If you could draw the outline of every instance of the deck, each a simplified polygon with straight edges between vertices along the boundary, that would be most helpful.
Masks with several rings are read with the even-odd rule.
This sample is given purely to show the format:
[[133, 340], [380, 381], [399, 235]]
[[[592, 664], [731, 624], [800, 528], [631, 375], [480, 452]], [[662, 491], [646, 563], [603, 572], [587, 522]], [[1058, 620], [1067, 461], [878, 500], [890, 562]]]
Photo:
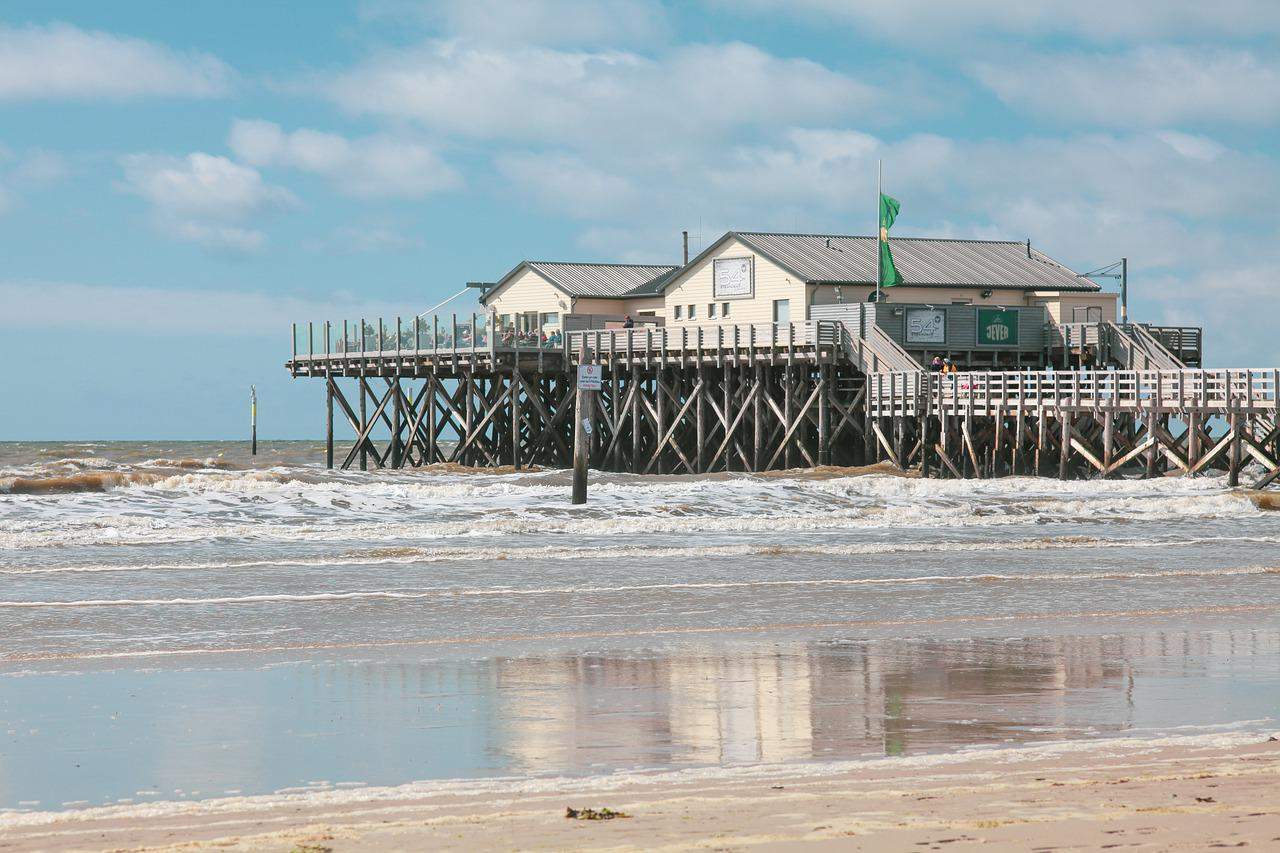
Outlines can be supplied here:
[[1232, 413], [1276, 413], [1280, 369], [1185, 369], [1164, 371], [1127, 371], [1111, 370], [974, 372], [945, 374], [891, 373], [874, 375], [868, 378], [868, 409], [874, 417], [938, 415], [993, 416], [1019, 409], [1030, 411], [1048, 408], [1067, 411], [1155, 412], [1165, 414], [1201, 413], [1208, 415], [1228, 415]]
[[463, 320], [395, 322], [294, 325], [294, 352], [286, 366], [293, 376], [392, 376], [421, 378], [431, 374], [455, 375], [460, 371], [509, 373], [513, 368], [533, 372], [564, 372], [583, 362], [642, 368], [766, 364], [833, 363], [840, 357], [843, 329], [836, 321], [814, 321], [780, 324], [721, 324], [712, 326], [646, 327], [569, 331], [558, 344], [521, 339], [516, 336], [491, 333], [492, 323], [480, 314]]

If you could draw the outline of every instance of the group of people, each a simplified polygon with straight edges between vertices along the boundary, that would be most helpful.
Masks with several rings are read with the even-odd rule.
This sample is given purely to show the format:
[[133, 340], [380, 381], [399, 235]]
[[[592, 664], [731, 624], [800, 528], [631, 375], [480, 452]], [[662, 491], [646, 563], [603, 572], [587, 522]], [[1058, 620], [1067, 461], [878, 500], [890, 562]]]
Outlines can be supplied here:
[[499, 341], [501, 346], [508, 347], [522, 346], [526, 347], [559, 348], [563, 343], [563, 337], [559, 328], [553, 329], [550, 334], [543, 330], [530, 330], [518, 331], [512, 326], [503, 328]]
[[949, 356], [945, 357], [935, 355], [930, 364], [930, 371], [946, 374], [949, 373], [959, 373], [960, 369], [952, 360]]

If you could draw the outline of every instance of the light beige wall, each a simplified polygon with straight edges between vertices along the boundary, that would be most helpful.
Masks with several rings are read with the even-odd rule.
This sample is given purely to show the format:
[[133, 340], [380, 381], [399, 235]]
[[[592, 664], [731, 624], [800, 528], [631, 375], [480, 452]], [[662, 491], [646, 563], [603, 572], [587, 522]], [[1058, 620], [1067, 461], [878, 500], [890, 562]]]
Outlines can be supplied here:
[[[666, 291], [664, 312], [668, 326], [689, 325], [688, 318], [674, 319], [674, 305], [697, 305], [697, 318], [692, 324], [701, 325], [727, 323], [772, 323], [773, 299], [790, 299], [790, 316], [794, 323], [807, 318], [806, 287], [804, 283], [757, 254], [734, 238], [685, 271]], [[746, 257], [754, 257], [754, 294], [753, 298], [715, 299], [713, 295], [713, 261], [717, 258]], [[730, 317], [708, 319], [708, 304], [726, 302], [731, 304]]]
[[613, 299], [580, 297], [574, 300], [574, 312], [582, 314], [632, 315], [633, 317], [642, 310], [655, 310], [660, 317], [663, 313], [664, 300], [660, 297], [637, 298], [631, 299]]
[[498, 315], [507, 314], [512, 315], [529, 311], [567, 313], [571, 310], [570, 298], [532, 270], [526, 269], [509, 282], [497, 293], [487, 300], [487, 310]]
[[1115, 322], [1117, 318], [1117, 306], [1118, 294], [1104, 292], [1081, 294], [1062, 294], [1047, 292], [1038, 292], [1032, 295], [1031, 304], [1044, 304], [1053, 323], [1058, 324], [1072, 322], [1074, 307], [1096, 306], [1102, 308], [1102, 321], [1107, 322]]

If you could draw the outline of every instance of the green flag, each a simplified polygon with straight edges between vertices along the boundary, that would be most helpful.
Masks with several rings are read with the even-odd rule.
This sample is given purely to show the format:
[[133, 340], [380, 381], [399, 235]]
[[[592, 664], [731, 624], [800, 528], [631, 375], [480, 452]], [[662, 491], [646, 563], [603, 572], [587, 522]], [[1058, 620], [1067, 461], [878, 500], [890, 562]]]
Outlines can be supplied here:
[[879, 267], [880, 287], [892, 287], [902, 283], [901, 277], [897, 271], [894, 263], [889, 244], [889, 228], [893, 225], [900, 209], [900, 203], [893, 198], [881, 193], [879, 207], [879, 235], [878, 242], [880, 258]]

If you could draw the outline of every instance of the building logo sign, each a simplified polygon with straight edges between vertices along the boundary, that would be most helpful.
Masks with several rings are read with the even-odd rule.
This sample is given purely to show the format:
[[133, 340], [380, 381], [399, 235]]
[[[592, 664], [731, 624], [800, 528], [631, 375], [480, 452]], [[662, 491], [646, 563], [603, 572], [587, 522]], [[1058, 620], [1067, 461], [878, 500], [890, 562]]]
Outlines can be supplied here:
[[989, 346], [1015, 346], [1019, 343], [1018, 324], [1018, 312], [1013, 309], [991, 308], [977, 308], [977, 344]]
[[715, 299], [730, 298], [750, 298], [754, 295], [753, 258], [749, 257], [716, 259], [713, 263], [713, 294]]
[[946, 340], [946, 311], [942, 309], [908, 309], [906, 313], [906, 329], [905, 338], [908, 343], [937, 344], [943, 344]]

